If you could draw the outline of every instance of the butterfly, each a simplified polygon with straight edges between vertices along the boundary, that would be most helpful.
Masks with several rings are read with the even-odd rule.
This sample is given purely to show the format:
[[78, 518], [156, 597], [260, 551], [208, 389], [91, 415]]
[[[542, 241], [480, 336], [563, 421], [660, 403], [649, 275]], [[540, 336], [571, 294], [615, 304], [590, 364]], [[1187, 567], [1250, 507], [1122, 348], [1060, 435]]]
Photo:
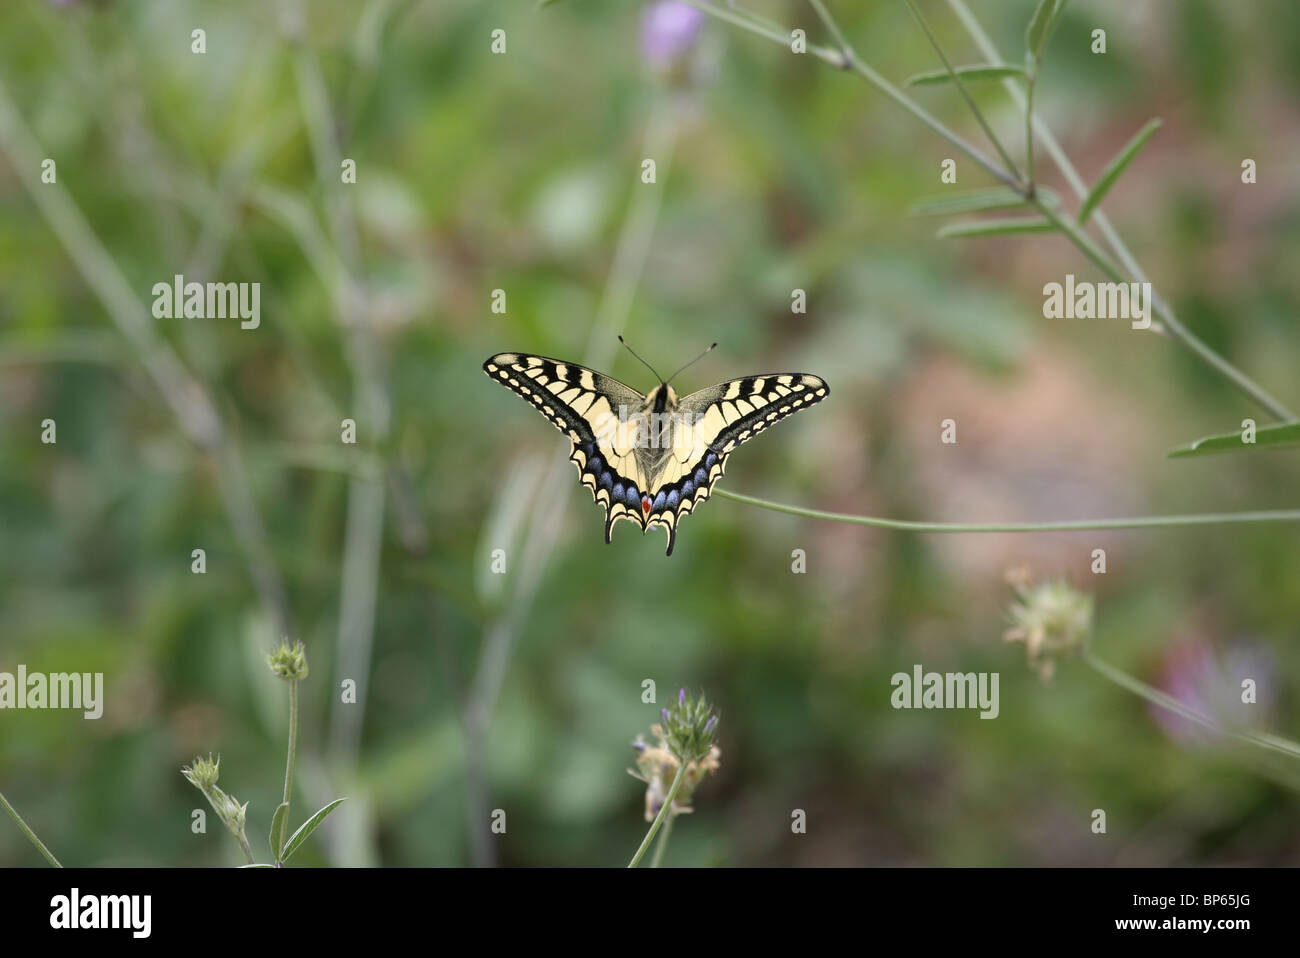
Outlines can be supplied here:
[[[761, 374], [730, 380], [681, 397], [655, 372], [659, 385], [644, 395], [612, 378], [577, 364], [526, 353], [500, 352], [483, 363], [484, 373], [528, 401], [572, 441], [570, 459], [576, 466], [582, 483], [605, 510], [605, 541], [609, 544], [613, 525], [622, 518], [639, 524], [644, 534], [651, 526], [664, 526], [667, 532], [667, 555], [672, 555], [679, 521], [709, 497], [733, 450], [785, 417], [821, 401], [830, 393], [828, 383], [814, 375], [798, 373]], [[712, 350], [716, 343], [677, 372], [669, 380]], [[633, 351], [633, 355], [654, 372], [653, 368]]]

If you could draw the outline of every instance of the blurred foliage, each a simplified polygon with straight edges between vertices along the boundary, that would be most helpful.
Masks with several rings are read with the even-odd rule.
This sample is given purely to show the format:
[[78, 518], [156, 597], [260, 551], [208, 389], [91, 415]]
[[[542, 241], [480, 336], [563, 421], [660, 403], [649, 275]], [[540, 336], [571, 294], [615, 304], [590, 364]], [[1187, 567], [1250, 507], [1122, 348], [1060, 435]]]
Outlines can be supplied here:
[[[300, 639], [308, 645], [296, 819], [340, 793], [349, 796], [294, 864], [456, 865], [470, 861], [466, 808], [507, 810], [508, 833], [489, 839], [500, 864], [622, 864], [644, 834], [642, 788], [624, 772], [660, 707], [641, 702], [642, 680], [655, 679], [662, 704], [681, 685], [705, 689], [721, 710], [722, 765], [673, 834], [669, 864], [1296, 864], [1296, 772], [1169, 737], [1142, 702], [1069, 662], [1044, 686], [1004, 641], [1005, 567], [1023, 562], [1096, 593], [1098, 653], [1159, 685], [1175, 643], [1268, 651], [1266, 723], [1294, 737], [1300, 672], [1300, 561], [1293, 528], [1274, 526], [1049, 536], [917, 537], [818, 523], [716, 500], [684, 523], [674, 557], [624, 523], [602, 544], [600, 514], [568, 472], [559, 530], [519, 629], [483, 747], [465, 752], [461, 715], [487, 634], [519, 587], [520, 529], [553, 507], [542, 477], [562, 456], [549, 427], [479, 371], [484, 356], [508, 348], [581, 359], [635, 190], [660, 189], [663, 203], [623, 333], [657, 367], [674, 367], [715, 339], [722, 345], [678, 389], [774, 368], [816, 371], [833, 385], [831, 400], [732, 457], [727, 488], [847, 512], [952, 520], [1036, 519], [1293, 506], [1298, 464], [1290, 453], [1167, 461], [1170, 447], [1260, 414], [1176, 344], [1111, 321], [1044, 321], [1041, 285], [1092, 270], [1054, 236], [940, 242], [907, 208], [935, 192], [947, 146], [856, 79], [710, 21], [675, 79], [659, 77], [639, 59], [637, 5], [581, 0], [546, 7], [474, 0], [13, 2], [0, 8], [0, 80], [140, 301], [171, 276], [263, 284], [260, 329], [220, 320], [153, 321], [216, 400], [243, 456]], [[198, 797], [178, 771], [198, 753], [221, 753], [223, 786], [249, 803], [249, 835], [263, 844], [284, 772], [284, 692], [261, 662], [278, 637], [256, 594], [209, 458], [186, 442], [134, 354], [22, 186], [40, 173], [0, 165], [0, 669], [104, 671], [108, 706], [97, 723], [66, 711], [0, 713], [0, 786], [65, 864], [237, 864], [240, 854], [215, 820], [201, 837], [188, 828]], [[1106, 210], [1188, 326], [1295, 407], [1300, 237], [1300, 16], [1293, 1], [1127, 3], [1072, 3], [1047, 52], [1036, 105], [1089, 179], [1150, 116], [1166, 123], [1107, 198]], [[342, 575], [352, 482], [371, 455], [389, 465], [362, 744], [355, 758], [333, 736]], [[322, 223], [339, 188], [355, 208], [363, 283], [394, 419], [385, 442], [361, 413], [346, 327], [298, 240], [258, 197], [279, 196]], [[937, 64], [904, 6], [829, 1], [863, 58], [897, 81]], [[892, 710], [889, 677], [919, 662], [929, 671], [1001, 671], [1001, 715]], [[357, 161], [356, 186], [318, 177], [299, 92], [300, 50], [319, 61], [343, 155]], [[1019, 51], [1032, 2], [971, 2], [1006, 55]], [[656, 187], [640, 184], [641, 149], [652, 116], [674, 128], [676, 148]], [[1022, 127], [996, 83], [971, 90], [1014, 149]], [[952, 90], [934, 86], [917, 97], [974, 142], [979, 134]], [[978, 55], [944, 5], [930, 17], [957, 63]], [[821, 36], [805, 4], [769, 1], [763, 12]], [[3, 822], [0, 865], [34, 864], [35, 852]], [[622, 353], [607, 371], [646, 389], [646, 371]], [[503, 540], [512, 564], [504, 579], [483, 572]], [[960, 189], [990, 185], [971, 164], [958, 160]], [[359, 446], [339, 446], [338, 422], [358, 418]], [[957, 446], [938, 443], [940, 419], [960, 421]], [[791, 288], [808, 290], [808, 315], [790, 314]], [[1108, 54], [1088, 52], [1093, 27], [1108, 29]], [[1259, 184], [1239, 183], [1245, 156], [1259, 162]], [[1096, 807], [1108, 810], [1109, 835], [1087, 830]], [[808, 811], [808, 834], [790, 834], [791, 809]], [[45, 417], [58, 421], [57, 446], [38, 442]], [[207, 575], [190, 573], [190, 551], [207, 549]], [[1108, 549], [1107, 575], [1088, 572], [1096, 547]], [[489, 310], [492, 289], [508, 290], [508, 313]], [[791, 574], [791, 550], [807, 551], [808, 574]], [[193, 28], [206, 29], [207, 54], [189, 52]], [[487, 805], [466, 784], [482, 766]], [[488, 49], [495, 28], [509, 37], [505, 56]]]

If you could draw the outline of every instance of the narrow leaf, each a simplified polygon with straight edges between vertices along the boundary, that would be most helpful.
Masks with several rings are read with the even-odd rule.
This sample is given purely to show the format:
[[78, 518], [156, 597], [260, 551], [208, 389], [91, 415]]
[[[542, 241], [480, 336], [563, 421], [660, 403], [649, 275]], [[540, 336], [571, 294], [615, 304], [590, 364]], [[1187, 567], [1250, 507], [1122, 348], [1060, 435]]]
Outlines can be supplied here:
[[1176, 448], [1168, 453], [1169, 458], [1180, 458], [1217, 453], [1253, 450], [1263, 448], [1278, 448], [1300, 444], [1300, 422], [1258, 427], [1255, 433], [1255, 443], [1244, 442], [1242, 431], [1214, 435], [1202, 438], [1190, 444]]
[[327, 816], [346, 799], [340, 798], [326, 805], [305, 822], [290, 838], [285, 847], [282, 861], [287, 861], [299, 847], [312, 833]]
[[286, 833], [286, 818], [289, 807], [289, 803], [285, 802], [279, 805], [274, 813], [269, 835], [269, 842], [272, 856], [276, 861], [280, 861]]
[[961, 238], [977, 236], [1051, 232], [1056, 231], [1057, 227], [1050, 221], [1041, 217], [1026, 217], [1022, 218], [1006, 218], [970, 221], [948, 224], [940, 228], [937, 233], [938, 238]]
[[268, 863], [255, 863], [251, 864], [248, 864], [237, 866], [242, 869], [259, 868], [272, 868], [276, 866]]
[[1026, 48], [1030, 55], [1036, 60], [1040, 59], [1042, 51], [1046, 43], [1049, 33], [1049, 26], [1052, 22], [1057, 6], [1058, 0], [1041, 0], [1026, 30]]
[[[1025, 71], [1022, 67], [1005, 64], [978, 64], [954, 67], [953, 72], [963, 80], [1003, 79], [1008, 78], [1025, 77]], [[952, 73], [945, 69], [917, 73], [906, 81], [908, 86], [941, 84], [952, 81]]]
[[1078, 215], [1078, 220], [1081, 225], [1086, 223], [1092, 213], [1137, 154], [1162, 123], [1161, 118], [1154, 118], [1141, 128], [1109, 164], [1084, 200]]
[[1020, 194], [1007, 187], [993, 187], [938, 195], [925, 199], [913, 205], [908, 211], [910, 215], [918, 216], [931, 215], [953, 215], [966, 213], [1015, 208], [1026, 205], [1026, 201]]

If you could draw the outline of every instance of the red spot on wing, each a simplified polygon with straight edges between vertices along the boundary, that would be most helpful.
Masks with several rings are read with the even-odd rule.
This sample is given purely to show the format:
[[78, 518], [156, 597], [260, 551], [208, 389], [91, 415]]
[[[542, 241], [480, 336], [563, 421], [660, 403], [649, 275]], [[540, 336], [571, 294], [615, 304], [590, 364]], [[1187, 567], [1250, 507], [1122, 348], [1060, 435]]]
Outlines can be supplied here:
[[652, 500], [647, 496], [643, 496], [641, 505], [644, 513], [648, 515], [652, 507]]

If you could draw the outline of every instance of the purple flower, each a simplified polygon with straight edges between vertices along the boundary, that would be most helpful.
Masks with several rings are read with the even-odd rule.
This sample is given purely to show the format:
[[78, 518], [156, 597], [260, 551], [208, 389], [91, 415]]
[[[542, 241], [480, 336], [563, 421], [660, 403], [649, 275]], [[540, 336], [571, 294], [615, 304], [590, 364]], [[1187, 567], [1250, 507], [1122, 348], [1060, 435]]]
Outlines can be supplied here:
[[679, 690], [679, 706], [685, 707], [686, 702], [686, 693], [684, 688]]
[[699, 33], [704, 17], [703, 12], [681, 0], [658, 0], [645, 8], [641, 23], [640, 44], [643, 57], [652, 66], [658, 69], [666, 69], [690, 49]]
[[666, 708], [661, 708], [661, 714], [662, 720], [666, 726], [669, 720], [668, 712]]
[[[1272, 680], [1274, 669], [1272, 657], [1266, 649], [1252, 644], [1240, 644], [1229, 647], [1221, 657], [1217, 657], [1209, 645], [1194, 640], [1177, 644], [1165, 656], [1161, 671], [1161, 684], [1168, 693], [1189, 709], [1211, 720], [1222, 729], [1235, 730], [1265, 724], [1270, 710]], [[1169, 737], [1183, 744], [1207, 744], [1217, 737], [1211, 730], [1167, 710], [1153, 705], [1149, 707], [1152, 715]], [[1255, 704], [1244, 703], [1242, 683], [1247, 679], [1254, 681]]]

